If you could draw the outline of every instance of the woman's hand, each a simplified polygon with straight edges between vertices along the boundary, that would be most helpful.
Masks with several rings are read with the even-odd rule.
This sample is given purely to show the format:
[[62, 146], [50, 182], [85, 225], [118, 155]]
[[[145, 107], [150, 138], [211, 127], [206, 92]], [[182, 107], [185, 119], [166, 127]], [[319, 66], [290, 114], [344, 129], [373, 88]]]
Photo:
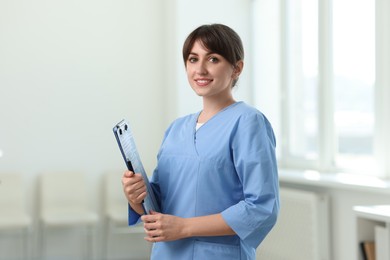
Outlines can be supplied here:
[[171, 241], [194, 236], [222, 236], [235, 235], [236, 233], [226, 223], [221, 214], [216, 214], [204, 216], [188, 218], [182, 218], [171, 215], [158, 213], [153, 211], [151, 211], [149, 215], [143, 215], [141, 218], [144, 223], [144, 227], [146, 234], [145, 240], [152, 242]]
[[185, 226], [186, 227], [185, 223], [186, 219], [178, 217], [172, 215], [162, 214], [157, 212], [151, 211], [149, 215], [143, 215], [141, 218], [144, 223], [144, 227], [146, 235], [145, 240], [152, 242], [171, 241], [187, 237], [186, 236]]
[[136, 174], [131, 171], [126, 171], [123, 175], [122, 180], [122, 184], [124, 193], [130, 205], [137, 213], [141, 215], [144, 214], [143, 208], [142, 207], [142, 203], [145, 198], [147, 195], [146, 186], [144, 182], [143, 178], [141, 174]]

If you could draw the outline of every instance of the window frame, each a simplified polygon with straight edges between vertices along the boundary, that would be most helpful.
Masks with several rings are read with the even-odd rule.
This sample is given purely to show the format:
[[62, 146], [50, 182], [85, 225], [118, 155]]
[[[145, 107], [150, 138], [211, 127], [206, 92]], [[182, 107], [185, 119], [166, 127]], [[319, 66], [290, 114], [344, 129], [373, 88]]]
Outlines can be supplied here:
[[375, 103], [375, 111], [376, 119], [374, 133], [374, 154], [379, 166], [379, 170], [382, 174], [380, 177], [390, 178], [390, 135], [387, 133], [390, 133], [390, 75], [389, 70], [390, 72], [390, 32], [388, 28], [390, 28], [390, 19], [388, 15], [390, 11], [390, 2], [386, 0], [376, 0], [376, 15], [376, 58], [376, 72], [375, 95], [376, 102]]
[[[287, 24], [287, 0], [279, 0], [277, 5], [279, 9], [280, 35], [276, 37], [280, 45], [279, 94], [276, 101], [279, 107], [278, 123], [279, 129], [279, 150], [278, 158], [280, 166], [286, 168], [313, 169], [323, 172], [338, 172], [343, 169], [339, 169], [335, 166], [336, 150], [336, 140], [333, 117], [334, 113], [333, 104], [333, 91], [332, 30], [332, 0], [318, 0], [318, 63], [318, 139], [318, 159], [314, 160], [292, 157], [289, 153], [289, 142], [285, 141], [289, 139], [289, 121], [288, 112], [290, 101], [287, 94], [288, 69], [286, 61], [288, 57]], [[375, 49], [376, 69], [375, 73], [376, 79], [374, 87], [375, 91], [375, 107], [374, 114], [375, 118], [374, 135], [374, 157], [379, 168], [364, 174], [385, 178], [390, 178], [390, 134], [390, 103], [390, 72], [390, 49], [390, 19], [387, 15], [390, 11], [390, 3], [386, 0], [375, 0]], [[254, 78], [255, 93], [260, 91], [261, 83], [257, 82]], [[259, 107], [271, 108], [275, 105], [261, 103]], [[253, 0], [259, 5], [264, 4], [264, 0]]]

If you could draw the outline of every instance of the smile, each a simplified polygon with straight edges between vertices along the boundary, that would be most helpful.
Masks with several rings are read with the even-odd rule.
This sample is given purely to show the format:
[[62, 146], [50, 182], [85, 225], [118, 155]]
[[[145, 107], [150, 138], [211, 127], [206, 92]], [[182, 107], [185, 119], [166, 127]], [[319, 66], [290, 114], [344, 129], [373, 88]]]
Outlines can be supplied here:
[[197, 85], [201, 86], [205, 86], [209, 84], [209, 83], [213, 81], [210, 79], [198, 79], [194, 81], [198, 84]]

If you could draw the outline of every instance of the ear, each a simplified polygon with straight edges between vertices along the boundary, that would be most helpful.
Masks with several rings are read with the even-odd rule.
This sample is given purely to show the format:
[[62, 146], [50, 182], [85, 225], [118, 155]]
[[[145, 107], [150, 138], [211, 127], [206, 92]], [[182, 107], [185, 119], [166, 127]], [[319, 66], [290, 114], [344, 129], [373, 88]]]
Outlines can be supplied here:
[[243, 69], [244, 65], [244, 63], [241, 59], [240, 61], [238, 61], [234, 67], [233, 76], [232, 74], [233, 78], [233, 79], [237, 79], [241, 73]]

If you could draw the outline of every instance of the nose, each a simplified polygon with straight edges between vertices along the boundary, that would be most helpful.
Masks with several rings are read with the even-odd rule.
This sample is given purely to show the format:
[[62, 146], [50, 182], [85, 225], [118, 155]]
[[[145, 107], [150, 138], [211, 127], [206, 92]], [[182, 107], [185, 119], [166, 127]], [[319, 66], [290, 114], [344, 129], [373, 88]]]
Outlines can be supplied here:
[[202, 75], [206, 75], [208, 72], [207, 67], [204, 61], [201, 61], [197, 63], [196, 72], [197, 74]]

